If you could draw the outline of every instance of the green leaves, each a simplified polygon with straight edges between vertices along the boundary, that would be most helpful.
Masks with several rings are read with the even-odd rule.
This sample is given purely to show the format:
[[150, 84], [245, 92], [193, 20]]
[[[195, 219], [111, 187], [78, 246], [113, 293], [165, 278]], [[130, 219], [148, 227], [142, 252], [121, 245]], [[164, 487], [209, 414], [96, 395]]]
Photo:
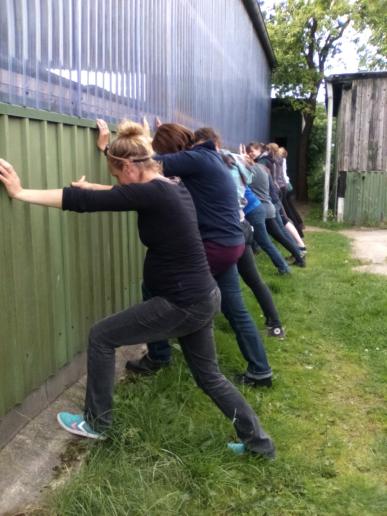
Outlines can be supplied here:
[[386, 0], [378, 0], [366, 1], [362, 0], [355, 3], [357, 7], [354, 18], [355, 26], [360, 32], [368, 29], [369, 33], [368, 43], [364, 44], [359, 47], [360, 63], [363, 69], [369, 69], [374, 70], [387, 68], [387, 4]]
[[323, 78], [327, 63], [341, 52], [342, 38], [348, 26], [354, 27], [358, 32], [353, 41], [359, 40], [362, 31], [369, 31], [369, 40], [358, 47], [362, 69], [387, 68], [387, 0], [362, 0], [354, 2], [350, 0], [289, 0], [276, 2], [274, 7], [265, 14], [268, 31], [278, 63], [273, 75], [273, 85], [280, 96], [291, 96], [310, 100], [316, 97]]

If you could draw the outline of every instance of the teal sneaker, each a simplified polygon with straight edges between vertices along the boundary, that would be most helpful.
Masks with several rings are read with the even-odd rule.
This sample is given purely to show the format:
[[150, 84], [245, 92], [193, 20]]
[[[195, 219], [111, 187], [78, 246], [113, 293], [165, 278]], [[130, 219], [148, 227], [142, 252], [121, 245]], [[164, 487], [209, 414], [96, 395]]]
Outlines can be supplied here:
[[76, 414], [72, 414], [67, 412], [61, 412], [57, 414], [57, 419], [61, 427], [70, 433], [84, 437], [94, 439], [105, 440], [106, 436], [95, 431], [91, 427], [85, 420], [83, 415]]
[[230, 442], [227, 444], [227, 448], [237, 455], [241, 455], [247, 452], [246, 448], [244, 444], [239, 442]]
[[227, 444], [227, 448], [237, 455], [242, 455], [250, 451], [250, 453], [254, 454], [263, 458], [271, 461], [275, 459], [275, 448], [273, 444], [274, 443], [271, 443], [271, 447], [269, 450], [260, 452], [256, 452], [247, 449], [244, 443], [238, 442], [230, 442]]

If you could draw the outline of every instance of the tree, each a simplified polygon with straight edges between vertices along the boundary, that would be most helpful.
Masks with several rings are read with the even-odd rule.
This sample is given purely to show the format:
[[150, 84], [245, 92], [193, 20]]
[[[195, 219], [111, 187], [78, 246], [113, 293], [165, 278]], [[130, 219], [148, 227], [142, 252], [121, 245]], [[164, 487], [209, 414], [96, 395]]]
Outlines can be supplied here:
[[302, 200], [307, 200], [307, 152], [315, 118], [318, 92], [323, 81], [327, 60], [338, 54], [343, 34], [353, 19], [353, 2], [345, 0], [283, 0], [276, 3], [273, 9], [264, 14], [270, 38], [277, 58], [278, 64], [273, 75], [273, 85], [276, 89], [279, 97], [290, 97], [294, 108], [302, 111], [304, 121], [300, 144], [299, 169], [297, 184], [298, 197]]
[[359, 51], [361, 67], [365, 69], [387, 69], [387, 4], [386, 0], [364, 0], [357, 3], [358, 8], [355, 19], [355, 27], [361, 31], [369, 28], [369, 35], [368, 45], [360, 47]]

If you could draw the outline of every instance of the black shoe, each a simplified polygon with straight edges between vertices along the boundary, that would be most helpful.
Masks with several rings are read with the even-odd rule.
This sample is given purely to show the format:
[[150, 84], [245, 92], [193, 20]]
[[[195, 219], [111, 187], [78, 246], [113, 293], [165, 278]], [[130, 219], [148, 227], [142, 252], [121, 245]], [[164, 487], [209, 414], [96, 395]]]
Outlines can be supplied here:
[[288, 269], [284, 270], [282, 269], [278, 269], [278, 274], [284, 276], [286, 276], [291, 275], [291, 271], [289, 267]]
[[280, 326], [267, 326], [267, 335], [271, 337], [274, 337], [280, 340], [284, 340], [285, 336], [285, 332], [283, 328]]
[[301, 258], [301, 260], [296, 260], [294, 263], [294, 265], [301, 268], [305, 268], [306, 266], [306, 262], [304, 258]]
[[235, 376], [235, 379], [238, 384], [242, 385], [246, 385], [252, 387], [265, 387], [269, 388], [272, 387], [272, 377], [271, 377], [260, 379], [251, 378], [244, 373]]
[[154, 374], [159, 370], [169, 365], [169, 362], [160, 362], [154, 361], [149, 358], [148, 354], [145, 354], [140, 360], [136, 361], [127, 361], [125, 366], [126, 370], [137, 374], [146, 375], [150, 375]]
[[295, 259], [297, 258], [291, 257], [286, 258], [286, 259], [289, 265], [297, 266], [303, 268], [307, 267], [306, 266], [306, 263], [305, 258]]

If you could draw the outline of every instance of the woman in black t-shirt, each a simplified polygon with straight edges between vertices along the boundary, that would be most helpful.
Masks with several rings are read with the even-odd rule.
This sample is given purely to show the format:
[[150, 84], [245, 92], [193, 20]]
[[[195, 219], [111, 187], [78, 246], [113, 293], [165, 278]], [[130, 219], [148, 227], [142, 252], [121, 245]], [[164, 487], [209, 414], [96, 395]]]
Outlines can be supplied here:
[[25, 202], [80, 212], [113, 211], [138, 211], [139, 236], [148, 249], [144, 265], [144, 281], [152, 290], [153, 298], [98, 321], [91, 329], [89, 335], [86, 396], [84, 414], [58, 413], [58, 421], [62, 427], [71, 433], [95, 439], [106, 439], [106, 431], [112, 424], [112, 398], [114, 383], [115, 349], [120, 346], [152, 341], [168, 337], [178, 337], [185, 358], [197, 383], [227, 417], [233, 421], [239, 438], [247, 449], [269, 458], [274, 456], [274, 444], [262, 428], [256, 415], [236, 388], [219, 371], [213, 338], [212, 324], [214, 315], [219, 311], [220, 294], [210, 272], [198, 228], [197, 219], [191, 196], [182, 183], [163, 177], [158, 164], [152, 160], [150, 144], [142, 126], [127, 121], [119, 127], [118, 136], [107, 152], [109, 168], [119, 185], [114, 187], [91, 184], [82, 179], [69, 188], [54, 190], [35, 190], [23, 189], [19, 178], [11, 165], [0, 159], [0, 180], [6, 188], [10, 197]]

